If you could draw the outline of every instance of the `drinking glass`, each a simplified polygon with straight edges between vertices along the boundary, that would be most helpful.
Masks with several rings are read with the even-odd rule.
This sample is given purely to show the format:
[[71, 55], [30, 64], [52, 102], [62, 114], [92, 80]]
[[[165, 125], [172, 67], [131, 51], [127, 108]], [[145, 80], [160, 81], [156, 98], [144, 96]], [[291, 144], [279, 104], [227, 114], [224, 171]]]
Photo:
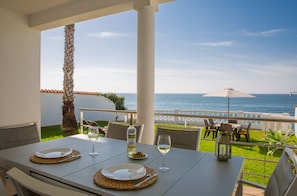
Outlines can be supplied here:
[[163, 165], [161, 167], [157, 168], [162, 171], [167, 171], [171, 168], [165, 166], [165, 155], [170, 151], [171, 143], [171, 139], [169, 135], [160, 134], [158, 137], [157, 144], [158, 149], [163, 155]]
[[92, 145], [92, 152], [89, 153], [90, 156], [94, 156], [98, 155], [98, 153], [94, 151], [94, 144], [97, 139], [98, 139], [99, 135], [99, 129], [97, 127], [89, 126], [88, 131], [88, 136], [90, 141], [91, 139]]

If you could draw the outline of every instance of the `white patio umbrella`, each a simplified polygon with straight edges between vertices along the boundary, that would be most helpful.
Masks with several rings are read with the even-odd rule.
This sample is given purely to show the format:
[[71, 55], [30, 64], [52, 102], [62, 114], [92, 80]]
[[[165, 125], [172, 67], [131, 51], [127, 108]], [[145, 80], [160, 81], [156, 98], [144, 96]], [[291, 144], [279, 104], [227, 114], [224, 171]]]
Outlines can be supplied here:
[[205, 95], [202, 96], [205, 97], [224, 97], [228, 98], [228, 117], [229, 115], [229, 108], [230, 98], [251, 98], [255, 97], [255, 96], [242, 92], [235, 90], [232, 88], [226, 88], [223, 90], [221, 90], [205, 94]]

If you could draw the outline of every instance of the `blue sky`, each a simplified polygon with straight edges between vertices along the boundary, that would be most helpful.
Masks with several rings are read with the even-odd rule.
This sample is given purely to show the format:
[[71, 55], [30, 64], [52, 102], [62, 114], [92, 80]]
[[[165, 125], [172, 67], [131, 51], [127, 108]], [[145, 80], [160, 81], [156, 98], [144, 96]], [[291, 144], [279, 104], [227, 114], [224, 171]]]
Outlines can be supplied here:
[[[297, 91], [297, 0], [178, 0], [160, 5], [159, 10], [155, 15], [155, 93], [206, 93], [230, 87], [249, 93], [288, 93], [292, 91]], [[110, 92], [119, 93], [136, 92], [137, 30], [137, 11], [131, 11], [77, 23], [75, 27], [75, 58], [74, 89], [81, 91]], [[54, 89], [63, 89], [64, 28], [60, 27], [42, 32], [41, 69], [41, 88]]]

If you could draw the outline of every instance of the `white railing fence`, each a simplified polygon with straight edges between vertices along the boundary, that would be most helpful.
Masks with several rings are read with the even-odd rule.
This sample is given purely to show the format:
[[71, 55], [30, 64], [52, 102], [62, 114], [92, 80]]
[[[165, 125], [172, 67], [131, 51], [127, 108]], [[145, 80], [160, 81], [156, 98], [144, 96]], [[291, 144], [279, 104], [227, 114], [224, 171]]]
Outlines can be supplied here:
[[[203, 119], [208, 118], [213, 118], [216, 123], [220, 123], [225, 122], [229, 119], [237, 119], [239, 124], [246, 125], [250, 122], [252, 123], [251, 128], [266, 131], [270, 129], [277, 130], [281, 130], [283, 133], [290, 129], [294, 130], [294, 122], [295, 118], [286, 113], [281, 114], [269, 113], [246, 112], [240, 111], [234, 112], [230, 112], [228, 118], [227, 112], [221, 111], [199, 110], [155, 110], [155, 123], [168, 124], [183, 124], [185, 127], [189, 125], [192, 126], [203, 126], [204, 124]], [[129, 113], [134, 113], [134, 119], [137, 119], [137, 115], [136, 111], [130, 110], [105, 110], [89, 108], [80, 108], [80, 120], [84, 119], [84, 113], [91, 112], [112, 113], [116, 114], [114, 121], [120, 121], [129, 122]], [[109, 118], [107, 119], [86, 119], [89, 120], [112, 120]]]

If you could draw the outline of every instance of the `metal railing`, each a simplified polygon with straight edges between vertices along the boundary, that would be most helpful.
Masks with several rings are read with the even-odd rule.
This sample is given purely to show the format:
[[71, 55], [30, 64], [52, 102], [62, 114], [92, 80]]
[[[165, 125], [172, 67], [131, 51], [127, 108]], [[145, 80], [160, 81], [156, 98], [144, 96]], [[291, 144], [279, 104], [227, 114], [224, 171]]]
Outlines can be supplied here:
[[[297, 121], [294, 117], [288, 116], [281, 116], [278, 119], [274, 113], [272, 116], [268, 114], [262, 114], [258, 113], [254, 114], [241, 112], [241, 115], [224, 116], [224, 114], [217, 111], [191, 111], [169, 110], [155, 110], [155, 123], [164, 124], [181, 124], [185, 126], [198, 126], [203, 127], [204, 125], [203, 119], [214, 118], [216, 121], [225, 122], [231, 119], [233, 120], [237, 120], [239, 124], [246, 124], [253, 121], [253, 129], [257, 129], [265, 131], [265, 139], [267, 130], [272, 129], [285, 128], [289, 129], [294, 128]], [[111, 113], [115, 113], [118, 121], [128, 121], [129, 114], [134, 114], [135, 118], [137, 118], [137, 112], [134, 110], [107, 110], [88, 108], [80, 108], [80, 112], [81, 130], [83, 130], [82, 125], [82, 121], [84, 118], [84, 112], [96, 112]], [[266, 148], [270, 145], [267, 143], [257, 143], [237, 141], [232, 141], [232, 144], [236, 145], [249, 146], [254, 146]], [[262, 159], [251, 158], [245, 157], [245, 160], [252, 161], [263, 162], [264, 168], [267, 163], [271, 163], [275, 164], [278, 162], [267, 160], [264, 155]], [[265, 174], [261, 174], [243, 171], [243, 174], [249, 176], [255, 176], [263, 178], [263, 184], [270, 176]], [[201, 138], [204, 140], [209, 140], [214, 141], [214, 140]], [[289, 146], [295, 148], [297, 146]], [[251, 117], [246, 117], [249, 115]]]
[[[203, 126], [204, 124], [203, 119], [208, 118], [212, 118], [216, 121], [225, 122], [231, 119], [238, 120], [239, 124], [247, 124], [252, 121], [252, 129], [258, 129], [266, 131], [270, 129], [276, 129], [281, 130], [284, 132], [288, 129], [295, 129], [295, 125], [297, 122], [294, 118], [288, 114], [257, 113], [255, 112], [241, 112], [243, 111], [235, 112], [230, 112], [230, 115], [228, 117], [226, 112], [222, 111], [216, 111], [194, 110], [155, 110], [155, 122], [163, 124], [180, 124], [198, 126]], [[106, 110], [90, 108], [79, 108], [80, 112], [80, 117], [81, 123], [84, 116], [83, 112], [93, 112], [112, 113], [116, 114], [114, 119], [102, 119], [104, 120], [127, 121], [130, 113], [135, 114], [135, 119], [137, 119], [137, 112], [134, 110]]]

